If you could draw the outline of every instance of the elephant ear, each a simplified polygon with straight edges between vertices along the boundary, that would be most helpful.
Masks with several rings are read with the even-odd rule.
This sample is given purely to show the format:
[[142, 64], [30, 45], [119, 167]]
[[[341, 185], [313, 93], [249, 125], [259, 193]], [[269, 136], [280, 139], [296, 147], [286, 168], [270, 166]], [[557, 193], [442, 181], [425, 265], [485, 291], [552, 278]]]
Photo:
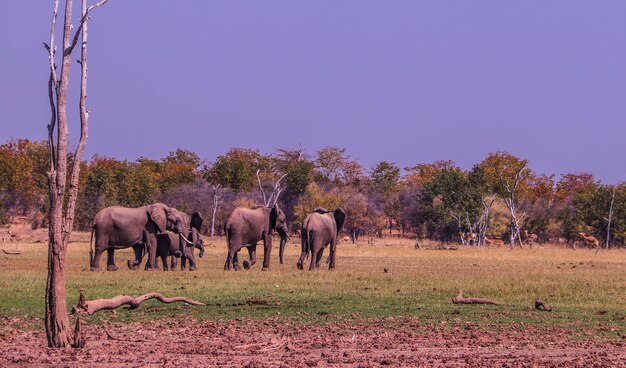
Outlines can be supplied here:
[[337, 227], [337, 233], [338, 235], [343, 226], [346, 218], [346, 214], [344, 210], [340, 207], [336, 209], [333, 213]]
[[323, 207], [318, 207], [313, 210], [313, 212], [315, 212], [321, 214], [325, 214], [330, 212], [330, 211]]
[[195, 229], [198, 231], [200, 231], [203, 221], [203, 217], [202, 219], [200, 212], [196, 211], [191, 216], [191, 228]]
[[159, 206], [155, 205], [150, 205], [147, 210], [147, 214], [150, 219], [155, 223], [157, 227], [160, 232], [164, 232], [166, 230], [167, 220], [165, 210]]
[[269, 216], [269, 223], [270, 229], [275, 229], [276, 225], [276, 223], [279, 213], [279, 208], [277, 204], [276, 204], [271, 208]]

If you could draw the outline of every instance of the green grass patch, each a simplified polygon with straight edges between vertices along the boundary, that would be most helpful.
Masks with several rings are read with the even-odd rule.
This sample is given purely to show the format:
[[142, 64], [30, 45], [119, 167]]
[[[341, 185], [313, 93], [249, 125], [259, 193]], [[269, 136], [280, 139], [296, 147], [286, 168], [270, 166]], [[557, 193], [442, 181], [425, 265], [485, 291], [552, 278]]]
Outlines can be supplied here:
[[[326, 320], [357, 318], [380, 320], [398, 317], [416, 317], [425, 321], [458, 325], [470, 322], [482, 326], [523, 326], [527, 324], [543, 324], [549, 326], [570, 326], [574, 329], [593, 327], [601, 333], [626, 335], [626, 310], [623, 305], [626, 294], [626, 250], [600, 251], [559, 249], [551, 247], [522, 250], [461, 248], [455, 251], [414, 250], [410, 241], [381, 241], [376, 245], [339, 245], [336, 271], [330, 272], [326, 269], [317, 272], [299, 271], [295, 266], [300, 249], [292, 244], [286, 251], [286, 264], [281, 266], [273, 256], [270, 272], [261, 272], [259, 262], [249, 271], [223, 272], [226, 249], [224, 238], [207, 240], [207, 251], [196, 272], [132, 271], [125, 268], [126, 259], [132, 258], [132, 251], [116, 251], [116, 262], [120, 269], [115, 272], [89, 272], [88, 243], [70, 243], [66, 261], [66, 275], [69, 308], [76, 303], [81, 288], [88, 299], [107, 298], [120, 294], [137, 295], [156, 291], [166, 296], [185, 296], [207, 303], [205, 307], [191, 307], [179, 304], [166, 305], [151, 300], [131, 311], [102, 312], [90, 318], [93, 324], [113, 319], [120, 322], [141, 321], [168, 318], [191, 318], [227, 321], [241, 319], [287, 318], [305, 323], [322, 323]], [[11, 244], [6, 248], [23, 250], [21, 255], [0, 255], [0, 316], [25, 318], [40, 326], [44, 307], [44, 290], [46, 278], [47, 244]], [[507, 307], [455, 305], [450, 302], [460, 288], [466, 295], [493, 299], [508, 303]], [[541, 298], [553, 307], [554, 312], [540, 312], [532, 309], [535, 298]], [[239, 254], [242, 260], [248, 257], [245, 250]], [[106, 268], [104, 255], [101, 267]]]

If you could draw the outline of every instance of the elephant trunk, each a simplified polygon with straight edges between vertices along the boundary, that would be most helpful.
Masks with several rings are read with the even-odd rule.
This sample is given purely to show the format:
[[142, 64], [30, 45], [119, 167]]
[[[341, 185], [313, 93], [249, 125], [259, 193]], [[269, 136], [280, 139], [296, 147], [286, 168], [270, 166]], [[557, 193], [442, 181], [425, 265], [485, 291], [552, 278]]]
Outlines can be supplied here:
[[284, 264], [284, 253], [285, 245], [287, 241], [287, 233], [283, 231], [279, 231], [280, 239], [279, 252], [279, 256], [280, 264]]

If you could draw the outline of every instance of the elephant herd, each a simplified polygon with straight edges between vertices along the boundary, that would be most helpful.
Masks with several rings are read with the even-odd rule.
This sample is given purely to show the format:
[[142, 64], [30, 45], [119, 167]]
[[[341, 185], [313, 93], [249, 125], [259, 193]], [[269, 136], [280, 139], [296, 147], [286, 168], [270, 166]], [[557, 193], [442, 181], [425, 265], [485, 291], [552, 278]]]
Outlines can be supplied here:
[[[187, 261], [191, 271], [197, 267], [194, 255], [194, 248], [199, 249], [199, 258], [204, 255], [204, 245], [200, 235], [203, 219], [198, 211], [190, 215], [161, 203], [135, 208], [128, 208], [115, 206], [102, 209], [94, 217], [90, 243], [90, 270], [95, 271], [100, 270], [100, 257], [107, 250], [107, 270], [114, 271], [118, 269], [114, 261], [115, 249], [134, 248], [135, 260], [128, 260], [128, 268], [137, 269], [147, 253], [146, 271], [158, 268], [157, 262], [160, 257], [164, 271], [168, 269], [167, 257], [171, 258], [170, 269], [177, 269], [177, 259], [181, 257], [181, 269], [185, 269]], [[284, 248], [289, 237], [285, 213], [276, 205], [271, 207], [257, 206], [252, 208], [238, 207], [231, 212], [224, 228], [227, 242], [227, 254], [224, 270], [239, 270], [238, 252], [244, 247], [248, 249], [249, 259], [242, 262], [243, 268], [248, 269], [256, 263], [256, 245], [262, 240], [264, 249], [262, 270], [269, 270], [272, 245], [272, 235], [275, 230], [280, 237], [279, 254], [280, 263], [284, 264]], [[331, 211], [318, 207], [304, 219], [301, 231], [301, 242], [302, 252], [296, 266], [302, 271], [305, 259], [311, 255], [310, 270], [319, 269], [325, 248], [330, 244], [329, 269], [335, 269], [336, 248], [339, 241], [339, 233], [346, 219], [345, 211], [341, 208]], [[91, 247], [95, 237], [95, 248]]]

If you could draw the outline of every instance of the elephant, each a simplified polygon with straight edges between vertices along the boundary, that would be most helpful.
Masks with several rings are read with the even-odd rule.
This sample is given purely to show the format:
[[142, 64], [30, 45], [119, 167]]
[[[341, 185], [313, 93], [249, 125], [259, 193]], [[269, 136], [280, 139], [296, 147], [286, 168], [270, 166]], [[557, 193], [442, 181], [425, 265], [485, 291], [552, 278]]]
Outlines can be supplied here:
[[161, 259], [163, 266], [163, 270], [168, 271], [168, 266], [167, 257], [171, 255], [171, 264], [169, 269], [173, 271], [177, 268], [178, 262], [178, 258], [182, 258], [181, 265], [181, 270], [184, 270], [186, 266], [186, 261], [189, 260], [189, 269], [193, 271], [197, 268], [194, 255], [194, 248], [200, 249], [199, 257], [202, 258], [204, 251], [204, 245], [203, 241], [200, 237], [194, 242], [194, 246], [184, 246], [183, 250], [181, 253], [180, 242], [180, 237], [174, 233], [167, 230], [165, 233], [157, 235], [157, 266], [159, 257]]
[[324, 250], [324, 248], [330, 244], [330, 254], [328, 258], [329, 269], [335, 269], [336, 248], [339, 241], [338, 235], [344, 224], [346, 217], [345, 211], [341, 208], [331, 211], [318, 207], [304, 219], [301, 232], [301, 238], [302, 252], [297, 264], [298, 269], [302, 270], [305, 258], [311, 253], [311, 262], [309, 270], [319, 269]]
[[235, 208], [230, 214], [225, 226], [228, 252], [224, 270], [227, 271], [231, 269], [231, 263], [235, 271], [240, 270], [237, 253], [244, 246], [248, 248], [250, 261], [244, 261], [243, 265], [246, 270], [256, 263], [256, 246], [259, 241], [263, 239], [264, 247], [263, 271], [269, 270], [270, 264], [270, 257], [272, 246], [272, 236], [273, 230], [277, 231], [280, 237], [280, 244], [279, 253], [280, 263], [283, 264], [284, 256], [284, 248], [288, 237], [287, 233], [288, 229], [286, 222], [286, 216], [276, 203], [272, 208], [265, 206], [257, 206], [252, 208], [240, 207]]
[[[151, 205], [135, 208], [128, 208], [117, 206], [107, 207], [99, 211], [94, 217], [90, 243], [90, 270], [95, 271], [99, 270], [100, 258], [103, 252], [107, 250], [107, 270], [114, 271], [118, 269], [114, 262], [114, 249], [120, 249], [134, 247], [136, 259], [142, 259], [145, 247], [149, 255], [146, 270], [154, 270], [157, 246], [156, 235], [167, 230], [172, 231], [177, 234], [184, 234], [185, 227], [183, 218], [178, 211], [162, 203], [156, 203]], [[95, 234], [95, 253], [91, 246]]]
[[157, 256], [161, 258], [164, 270], [168, 270], [167, 261], [167, 257], [172, 255], [171, 262], [171, 267], [173, 271], [177, 266], [177, 258], [182, 258], [181, 269], [185, 269], [187, 260], [189, 260], [190, 270], [196, 270], [196, 263], [194, 255], [194, 248], [200, 249], [199, 256], [202, 259], [204, 252], [204, 244], [200, 235], [200, 231], [203, 221], [199, 212], [195, 212], [190, 216], [183, 212], [178, 212], [183, 219], [187, 235], [187, 239], [192, 239], [193, 245], [188, 244], [181, 236], [169, 231], [157, 235]]

